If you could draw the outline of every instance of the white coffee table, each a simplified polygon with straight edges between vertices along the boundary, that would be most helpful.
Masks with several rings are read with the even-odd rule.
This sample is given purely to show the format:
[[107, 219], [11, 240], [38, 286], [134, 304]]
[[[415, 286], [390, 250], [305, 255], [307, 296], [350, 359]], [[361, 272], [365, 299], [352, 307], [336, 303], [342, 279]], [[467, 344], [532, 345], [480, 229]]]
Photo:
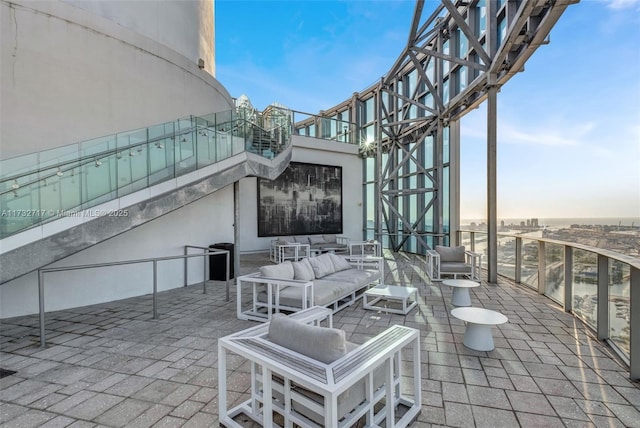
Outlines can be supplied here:
[[[381, 285], [368, 289], [363, 296], [363, 309], [384, 311], [390, 313], [406, 314], [417, 305], [417, 288], [400, 286], [386, 285]], [[401, 309], [382, 305], [375, 304], [382, 301], [400, 301], [402, 305]]]
[[471, 300], [469, 292], [469, 288], [472, 288], [480, 286], [480, 283], [473, 281], [469, 280], [457, 279], [451, 279], [447, 280], [443, 280], [443, 284], [453, 288], [451, 302], [455, 306], [471, 306]]
[[492, 326], [506, 323], [509, 319], [504, 315], [495, 311], [482, 308], [472, 307], [460, 307], [452, 310], [451, 315], [465, 322], [466, 326], [463, 342], [463, 344], [469, 348], [480, 351], [490, 351], [495, 348], [491, 328]]

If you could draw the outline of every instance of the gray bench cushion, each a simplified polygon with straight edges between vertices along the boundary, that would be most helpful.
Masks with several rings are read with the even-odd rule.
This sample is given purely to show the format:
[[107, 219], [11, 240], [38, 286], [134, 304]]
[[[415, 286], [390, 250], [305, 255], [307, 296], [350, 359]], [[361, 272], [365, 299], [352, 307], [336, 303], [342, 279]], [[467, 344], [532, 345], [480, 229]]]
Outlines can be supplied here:
[[331, 363], [347, 353], [345, 334], [343, 330], [325, 327], [314, 326], [301, 323], [282, 314], [274, 314], [271, 319], [269, 327], [269, 340], [274, 343], [324, 363]]

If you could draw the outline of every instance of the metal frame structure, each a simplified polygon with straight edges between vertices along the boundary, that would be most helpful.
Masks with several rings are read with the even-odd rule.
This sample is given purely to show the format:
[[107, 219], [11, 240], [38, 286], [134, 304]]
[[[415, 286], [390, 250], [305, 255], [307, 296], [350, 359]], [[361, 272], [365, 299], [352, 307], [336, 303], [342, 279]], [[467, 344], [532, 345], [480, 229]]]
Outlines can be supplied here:
[[[359, 141], [362, 155], [365, 159], [364, 186], [365, 211], [365, 238], [377, 238], [387, 248], [424, 254], [436, 244], [446, 244], [457, 238], [451, 232], [459, 229], [459, 118], [487, 100], [487, 157], [488, 281], [497, 283], [497, 181], [496, 177], [497, 127], [497, 91], [514, 75], [523, 70], [527, 60], [540, 46], [549, 42], [549, 33], [566, 8], [579, 0], [441, 0], [439, 5], [427, 15], [424, 0], [417, 0], [406, 46], [387, 74], [376, 84], [329, 110], [321, 112], [322, 116], [333, 118], [348, 118], [356, 124], [356, 134], [351, 141]], [[367, 230], [371, 216], [366, 213], [374, 212], [374, 230]]]

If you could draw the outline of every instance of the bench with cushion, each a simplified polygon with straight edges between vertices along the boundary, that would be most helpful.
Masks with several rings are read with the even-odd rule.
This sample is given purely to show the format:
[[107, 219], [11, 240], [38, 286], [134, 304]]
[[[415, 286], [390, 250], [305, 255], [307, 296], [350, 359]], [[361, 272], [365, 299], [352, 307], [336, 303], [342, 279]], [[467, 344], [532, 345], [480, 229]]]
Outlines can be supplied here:
[[[223, 426], [242, 427], [234, 418], [242, 413], [261, 426], [345, 427], [368, 426], [406, 427], [416, 418], [421, 409], [420, 360], [420, 335], [418, 330], [400, 325], [392, 326], [361, 345], [346, 342], [344, 330], [311, 325], [327, 315], [320, 308], [314, 307], [288, 317], [281, 314], [274, 315], [270, 322], [220, 339], [218, 345], [219, 416]], [[248, 359], [251, 364], [251, 398], [232, 409], [228, 409], [227, 388], [227, 351]], [[402, 351], [411, 349], [411, 354]]]
[[[296, 262], [286, 261], [280, 264], [263, 266], [255, 273], [238, 277], [237, 282], [237, 315], [239, 319], [247, 319], [261, 321], [267, 321], [273, 313], [298, 311], [316, 305], [329, 307], [335, 312], [356, 302], [367, 288], [373, 284], [379, 284], [383, 276], [383, 259], [379, 257], [357, 257], [352, 259], [334, 254], [328, 253], [316, 257], [306, 258]], [[242, 290], [251, 287], [252, 291], [250, 305], [243, 301]]]

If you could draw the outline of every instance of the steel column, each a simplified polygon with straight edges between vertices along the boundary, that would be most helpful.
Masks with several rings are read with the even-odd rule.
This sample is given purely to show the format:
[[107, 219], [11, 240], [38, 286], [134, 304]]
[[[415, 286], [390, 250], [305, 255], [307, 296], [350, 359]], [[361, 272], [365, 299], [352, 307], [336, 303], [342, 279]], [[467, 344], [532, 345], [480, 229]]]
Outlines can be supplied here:
[[487, 120], [487, 209], [488, 257], [487, 264], [488, 272], [487, 283], [497, 285], [497, 179], [497, 97], [496, 74], [488, 76]]

